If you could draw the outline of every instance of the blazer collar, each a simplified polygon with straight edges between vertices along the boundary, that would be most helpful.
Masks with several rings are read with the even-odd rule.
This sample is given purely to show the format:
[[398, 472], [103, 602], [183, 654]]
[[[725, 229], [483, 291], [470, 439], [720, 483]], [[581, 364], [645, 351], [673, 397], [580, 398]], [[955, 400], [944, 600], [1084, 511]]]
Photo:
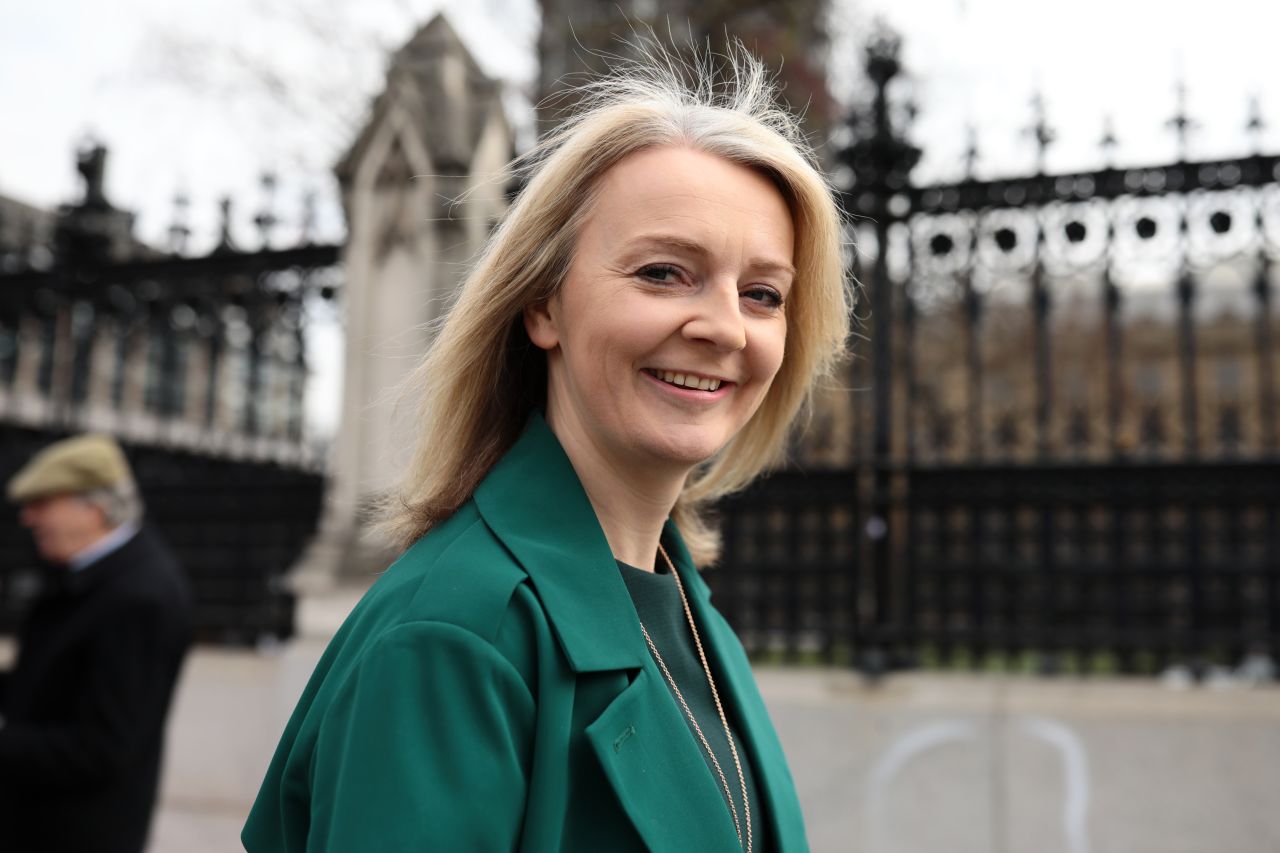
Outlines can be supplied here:
[[566, 454], [540, 413], [534, 412], [519, 439], [478, 486], [473, 498], [484, 521], [525, 569], [546, 611], [573, 670], [583, 672], [641, 667], [646, 652], [638, 620], [608, 544], [584, 489]]

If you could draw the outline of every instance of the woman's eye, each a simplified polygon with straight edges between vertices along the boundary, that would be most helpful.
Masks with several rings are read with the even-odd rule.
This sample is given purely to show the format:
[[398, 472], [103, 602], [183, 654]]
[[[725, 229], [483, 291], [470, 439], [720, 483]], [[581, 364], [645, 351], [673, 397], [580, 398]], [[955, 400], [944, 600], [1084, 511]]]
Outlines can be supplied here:
[[776, 290], [770, 287], [758, 287], [749, 289], [743, 292], [743, 295], [750, 300], [758, 302], [760, 305], [772, 308], [777, 308], [783, 305], [784, 299], [782, 295]]
[[680, 275], [680, 270], [676, 267], [664, 264], [653, 264], [641, 268], [637, 274], [641, 277], [649, 280], [661, 283], [667, 283], [676, 281]]

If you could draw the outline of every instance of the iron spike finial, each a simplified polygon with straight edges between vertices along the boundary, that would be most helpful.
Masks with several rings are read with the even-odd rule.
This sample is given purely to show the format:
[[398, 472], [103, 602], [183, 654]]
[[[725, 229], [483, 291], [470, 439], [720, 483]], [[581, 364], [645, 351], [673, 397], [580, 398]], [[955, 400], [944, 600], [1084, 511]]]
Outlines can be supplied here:
[[964, 155], [965, 169], [965, 176], [967, 180], [974, 180], [976, 172], [976, 165], [979, 159], [979, 153], [976, 127], [971, 121], [967, 126], [967, 143]]
[[233, 202], [230, 196], [224, 196], [219, 201], [220, 217], [219, 234], [219, 240], [215, 251], [236, 251], [231, 235], [231, 225], [233, 209]]
[[1105, 164], [1109, 168], [1113, 167], [1115, 162], [1115, 152], [1119, 144], [1115, 131], [1113, 116], [1109, 115], [1104, 116], [1103, 127], [1103, 133], [1099, 145], [1103, 152]]
[[261, 174], [260, 183], [263, 193], [263, 199], [262, 206], [253, 221], [259, 232], [262, 248], [269, 248], [271, 231], [279, 221], [273, 211], [275, 191], [277, 186], [277, 178], [272, 172], [268, 171]]
[[1045, 163], [1048, 148], [1056, 141], [1057, 136], [1056, 132], [1048, 122], [1047, 117], [1046, 103], [1042, 93], [1038, 90], [1033, 93], [1031, 101], [1033, 120], [1032, 125], [1026, 129], [1025, 133], [1033, 138], [1037, 153], [1036, 157], [1037, 171], [1042, 174], [1045, 170]]
[[866, 48], [866, 70], [869, 78], [879, 86], [885, 85], [900, 72], [901, 36], [891, 28], [884, 18], [878, 16], [873, 26], [873, 31]]
[[96, 136], [89, 134], [83, 138], [76, 153], [77, 169], [84, 181], [84, 198], [81, 205], [86, 208], [102, 210], [111, 208], [105, 193], [105, 171], [108, 151], [105, 145]]
[[1176, 84], [1176, 94], [1177, 112], [1166, 123], [1174, 132], [1177, 138], [1179, 160], [1186, 161], [1189, 149], [1189, 139], [1191, 131], [1198, 127], [1198, 123], [1188, 115], [1187, 106], [1187, 88], [1185, 80], [1180, 78]]
[[1248, 117], [1245, 128], [1247, 134], [1251, 137], [1255, 155], [1262, 152], [1262, 135], [1266, 128], [1266, 123], [1262, 114], [1260, 98], [1255, 95], [1250, 97]]
[[173, 198], [173, 211], [171, 224], [168, 230], [170, 241], [170, 250], [177, 255], [181, 255], [185, 253], [191, 230], [188, 224], [188, 212], [190, 204], [189, 196], [183, 191], [178, 191]]
[[914, 93], [905, 100], [902, 107], [903, 111], [904, 123], [903, 132], [909, 130], [914, 124], [920, 113], [920, 106]]

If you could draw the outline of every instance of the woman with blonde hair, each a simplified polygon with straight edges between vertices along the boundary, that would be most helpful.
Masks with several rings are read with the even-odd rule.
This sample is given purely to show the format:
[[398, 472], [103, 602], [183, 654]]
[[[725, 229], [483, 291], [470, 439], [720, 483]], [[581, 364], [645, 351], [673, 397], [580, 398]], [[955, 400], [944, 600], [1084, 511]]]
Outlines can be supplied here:
[[795, 788], [745, 655], [696, 570], [717, 560], [719, 544], [707, 507], [782, 459], [791, 428], [814, 386], [842, 354], [849, 316], [836, 204], [790, 117], [774, 106], [772, 88], [759, 63], [738, 51], [721, 83], [708, 69], [647, 60], [589, 86], [580, 112], [540, 145], [528, 161], [528, 182], [463, 285], [445, 324], [412, 381], [422, 398], [415, 458], [386, 506], [384, 527], [406, 550], [361, 600], [323, 656], [283, 736], [242, 836], [248, 851], [799, 851], [808, 849]]

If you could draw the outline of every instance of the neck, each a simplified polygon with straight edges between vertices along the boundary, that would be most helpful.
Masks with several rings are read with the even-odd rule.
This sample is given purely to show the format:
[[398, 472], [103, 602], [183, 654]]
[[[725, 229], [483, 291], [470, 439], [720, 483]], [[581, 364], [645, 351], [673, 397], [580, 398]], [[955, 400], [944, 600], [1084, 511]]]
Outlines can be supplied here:
[[688, 472], [667, 466], [646, 465], [643, 460], [622, 458], [590, 440], [584, 430], [569, 428], [566, 419], [549, 410], [547, 416], [548, 424], [564, 449], [582, 484], [615, 558], [630, 565], [653, 571], [662, 529], [680, 493]]
[[77, 570], [97, 561], [120, 546], [138, 528], [133, 523], [127, 523], [114, 527], [102, 527], [85, 538], [89, 541], [82, 541], [69, 558], [64, 561], [67, 566], [73, 570]]

